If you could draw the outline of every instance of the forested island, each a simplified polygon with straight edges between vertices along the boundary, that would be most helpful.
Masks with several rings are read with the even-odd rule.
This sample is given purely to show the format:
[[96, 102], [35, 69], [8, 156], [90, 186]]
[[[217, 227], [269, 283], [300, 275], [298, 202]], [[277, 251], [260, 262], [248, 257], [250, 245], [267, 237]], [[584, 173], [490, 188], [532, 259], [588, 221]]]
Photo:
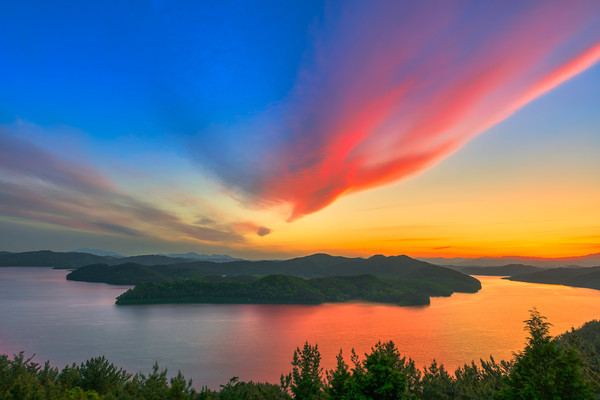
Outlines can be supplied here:
[[117, 304], [194, 303], [311, 304], [357, 300], [390, 303], [401, 305], [427, 305], [431, 296], [449, 296], [455, 292], [476, 293], [482, 286], [477, 279], [462, 273], [416, 260], [406, 256], [387, 257], [374, 256], [367, 259], [338, 257], [322, 254], [310, 256], [280, 261], [240, 261], [218, 264], [210, 262], [192, 262], [181, 264], [147, 266], [130, 262], [118, 265], [96, 264], [80, 267], [67, 275], [68, 280], [99, 282], [137, 286], [118, 297]]
[[17, 253], [0, 251], [0, 266], [26, 266], [48, 267], [74, 270], [66, 276], [68, 280], [105, 283], [117, 285], [137, 285], [143, 282], [166, 283], [178, 280], [193, 280], [211, 282], [235, 282], [250, 283], [268, 275], [286, 275], [307, 278], [343, 276], [356, 276], [368, 274], [384, 279], [403, 279], [424, 281], [448, 287], [453, 292], [475, 292], [480, 289], [480, 284], [472, 275], [507, 276], [509, 280], [534, 283], [555, 284], [600, 290], [600, 267], [569, 267], [550, 268], [517, 263], [498, 266], [439, 266], [403, 255], [389, 257], [378, 255], [367, 258], [354, 258], [317, 254], [285, 260], [267, 260], [255, 261], [236, 259], [229, 256], [199, 255], [194, 253], [166, 255], [154, 254], [125, 257], [119, 257], [78, 252], [57, 252], [42, 250]]
[[164, 283], [156, 283], [148, 282], [142, 283], [122, 294], [117, 298], [116, 305], [171, 303], [226, 303], [249, 304], [319, 304], [327, 302], [343, 302], [354, 300], [397, 304], [405, 306], [410, 305], [429, 305], [429, 296], [448, 296], [453, 293], [449, 287], [436, 283], [413, 279], [384, 279], [369, 275], [342, 277], [328, 277], [307, 279], [283, 275], [270, 275], [248, 283], [227, 281], [215, 282], [192, 280], [182, 280]]
[[47, 362], [42, 366], [21, 353], [11, 358], [0, 354], [0, 398], [30, 400], [234, 400], [238, 399], [275, 400], [401, 399], [424, 400], [463, 400], [566, 399], [589, 400], [597, 399], [600, 395], [600, 321], [591, 321], [576, 329], [554, 338], [549, 335], [549, 322], [534, 309], [525, 324], [528, 336], [524, 350], [517, 352], [512, 360], [497, 362], [492, 358], [464, 365], [452, 373], [434, 361], [428, 366], [420, 369], [411, 358], [401, 355], [393, 342], [377, 343], [362, 358], [352, 351], [349, 363], [340, 350], [335, 368], [324, 372], [321, 366], [321, 355], [317, 346], [306, 343], [293, 354], [290, 372], [282, 375], [279, 383], [240, 382], [235, 376], [216, 391], [204, 387], [197, 391], [180, 371], [171, 378], [156, 363], [149, 374], [129, 372], [112, 364], [104, 356], [93, 358], [79, 364], [73, 364], [60, 370]]
[[308, 256], [295, 258], [287, 260], [239, 261], [220, 263], [205, 261], [188, 262], [165, 265], [142, 265], [138, 263], [127, 262], [114, 265], [98, 263], [81, 267], [67, 275], [66, 279], [117, 284], [137, 284], [143, 282], [164, 282], [184, 278], [198, 279], [200, 275], [238, 276], [243, 275], [263, 276], [276, 274], [310, 278], [330, 276], [352, 276], [368, 274], [383, 278], [400, 278], [425, 279], [452, 287], [456, 291], [472, 292], [478, 281], [474, 278], [460, 272], [414, 259], [405, 255], [389, 257], [378, 255], [367, 258], [351, 258], [321, 254], [315, 254]]

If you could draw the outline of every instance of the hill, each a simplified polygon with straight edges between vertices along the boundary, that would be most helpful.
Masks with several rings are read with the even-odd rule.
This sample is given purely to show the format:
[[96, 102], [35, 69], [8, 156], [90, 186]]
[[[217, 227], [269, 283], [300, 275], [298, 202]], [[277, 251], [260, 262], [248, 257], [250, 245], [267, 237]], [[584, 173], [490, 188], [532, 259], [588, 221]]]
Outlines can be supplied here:
[[103, 283], [118, 285], [136, 285], [143, 282], [162, 283], [178, 280], [189, 279], [217, 282], [229, 281], [240, 282], [252, 282], [259, 278], [245, 275], [226, 277], [219, 275], [213, 275], [203, 274], [192, 269], [182, 268], [174, 268], [165, 265], [161, 266], [148, 266], [129, 262], [114, 266], [103, 264], [95, 264], [82, 267], [70, 272], [66, 277], [67, 280]]
[[46, 267], [65, 268], [67, 269], [80, 267], [80, 266], [94, 263], [121, 262], [111, 257], [98, 256], [92, 254], [71, 252], [69, 253], [55, 252], [47, 250], [35, 251], [16, 253], [10, 253], [0, 254], [0, 266], [27, 266]]
[[536, 283], [553, 284], [595, 289], [600, 290], [600, 266], [595, 267], [579, 268], [557, 268], [531, 273], [512, 276], [504, 279], [516, 281]]
[[85, 248], [78, 248], [80, 249], [72, 250], [71, 252], [92, 254], [100, 256], [107, 256], [117, 258], [122, 258], [126, 257], [121, 254], [112, 251], [99, 249]]
[[478, 267], [472, 266], [456, 268], [461, 272], [471, 275], [503, 276], [511, 276], [520, 274], [524, 274], [536, 272], [544, 270], [543, 268], [533, 266], [529, 265], [519, 264], [507, 264], [509, 265], [498, 266]]
[[368, 274], [387, 279], [409, 279], [420, 280], [445, 286], [452, 291], [465, 292], [477, 292], [481, 287], [480, 282], [474, 278], [456, 271], [413, 259], [407, 256], [395, 256], [391, 257], [375, 256], [368, 259], [338, 257], [325, 254], [317, 254], [309, 256], [280, 261], [240, 261], [225, 263], [216, 263], [204, 261], [152, 266], [133, 265], [129, 263], [111, 266], [104, 264], [85, 266], [67, 275], [67, 279], [122, 284], [138, 284], [145, 281], [164, 282], [184, 278], [196, 279], [197, 275], [244, 276], [286, 275], [307, 278], [334, 276], [352, 276]]
[[95, 254], [74, 252], [55, 252], [47, 250], [35, 251], [16, 253], [0, 253], [0, 267], [13, 266], [20, 266], [49, 267], [67, 269], [75, 269], [86, 265], [102, 263], [102, 264], [113, 265], [131, 262], [146, 265], [165, 265], [189, 262], [189, 260], [182, 258], [174, 258], [161, 255], [144, 255], [125, 257], [100, 256]]
[[171, 258], [181, 258], [190, 260], [205, 261], [220, 262], [243, 261], [244, 259], [232, 257], [228, 255], [212, 254], [213, 255], [204, 254], [200, 254], [193, 252], [186, 253], [173, 253], [165, 255]]
[[467, 258], [463, 257], [449, 258], [443, 258], [439, 257], [433, 258], [419, 258], [422, 260], [438, 265], [463, 267], [468, 266], [486, 267], [487, 266], [502, 266], [508, 264], [522, 264], [545, 268], [549, 268], [569, 266], [575, 266], [588, 267], [600, 265], [600, 253], [595, 253], [581, 256], [550, 258], [536, 257], [513, 256], [497, 257], [489, 257]]
[[429, 304], [429, 294], [439, 293], [439, 287], [418, 282], [414, 283], [409, 280], [399, 280], [381, 279], [371, 275], [317, 278], [307, 280], [298, 277], [282, 275], [270, 275], [250, 283], [228, 282], [211, 282], [192, 280], [185, 280], [166, 283], [143, 283], [117, 297], [116, 305], [137, 304], [180, 303], [225, 303], [248, 304], [318, 304], [326, 302], [341, 302], [356, 300], [390, 303], [401, 305], [420, 305]]

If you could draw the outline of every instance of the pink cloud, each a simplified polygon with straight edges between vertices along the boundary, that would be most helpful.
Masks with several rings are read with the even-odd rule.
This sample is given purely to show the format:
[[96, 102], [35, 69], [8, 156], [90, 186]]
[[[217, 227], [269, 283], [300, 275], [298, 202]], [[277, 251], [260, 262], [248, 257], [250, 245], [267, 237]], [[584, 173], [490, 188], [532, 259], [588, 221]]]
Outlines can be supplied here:
[[522, 107], [600, 60], [600, 2], [582, 2], [539, 1], [523, 3], [491, 2], [480, 3], [475, 11], [459, 2], [405, 2], [347, 3], [327, 17], [317, 32], [315, 49], [302, 69], [294, 90], [278, 109], [278, 113], [284, 116], [278, 130], [288, 139], [282, 141], [250, 192], [259, 198], [271, 202], [285, 202], [292, 206], [291, 220], [320, 210], [345, 193], [362, 190], [395, 181], [430, 167], [457, 150], [469, 140], [510, 115]]

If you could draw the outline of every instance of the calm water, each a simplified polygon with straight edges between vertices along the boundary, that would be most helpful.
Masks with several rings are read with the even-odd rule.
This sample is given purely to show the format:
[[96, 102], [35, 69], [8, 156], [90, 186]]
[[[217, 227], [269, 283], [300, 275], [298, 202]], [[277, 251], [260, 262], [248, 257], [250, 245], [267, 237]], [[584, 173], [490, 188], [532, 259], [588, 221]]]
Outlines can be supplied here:
[[430, 306], [408, 307], [358, 303], [311, 306], [247, 305], [190, 305], [114, 306], [114, 299], [128, 287], [65, 281], [67, 271], [44, 268], [0, 268], [0, 353], [11, 355], [23, 350], [29, 355], [35, 353], [37, 362], [49, 360], [58, 367], [106, 354], [110, 361], [131, 371], [149, 371], [154, 361], [174, 373], [179, 369], [199, 387], [205, 384], [215, 389], [234, 375], [246, 380], [278, 382], [280, 374], [289, 371], [293, 350], [307, 341], [319, 345], [325, 368], [332, 368], [340, 347], [348, 357], [352, 346], [361, 355], [379, 340], [393, 340], [403, 354], [412, 358], [420, 365], [428, 364], [434, 357], [452, 370], [463, 363], [491, 355], [498, 359], [509, 359], [513, 351], [522, 349], [525, 338], [522, 321], [528, 317], [528, 309], [535, 305], [554, 325], [551, 333], [556, 334], [589, 320], [600, 318], [600, 291], [557, 286], [512, 282], [493, 277], [479, 277], [484, 288], [477, 294], [455, 294], [448, 298], [433, 298]]

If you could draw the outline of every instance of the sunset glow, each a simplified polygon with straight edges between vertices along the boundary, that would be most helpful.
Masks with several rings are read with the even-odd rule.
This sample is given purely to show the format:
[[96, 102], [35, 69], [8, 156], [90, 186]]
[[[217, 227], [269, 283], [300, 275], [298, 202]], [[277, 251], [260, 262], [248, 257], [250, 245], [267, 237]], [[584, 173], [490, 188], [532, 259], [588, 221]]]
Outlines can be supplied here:
[[33, 6], [17, 2], [0, 11], [2, 61], [0, 87], [0, 234], [5, 251], [22, 251], [43, 248], [66, 251], [82, 247], [104, 248], [128, 254], [181, 252], [222, 253], [255, 259], [289, 257], [320, 252], [357, 256], [406, 254], [417, 257], [535, 256], [558, 257], [600, 253], [600, 2], [563, 0], [519, 2], [405, 1], [360, 1], [227, 4], [204, 2], [190, 9], [168, 3], [106, 7], [74, 3], [68, 16], [48, 3]]

